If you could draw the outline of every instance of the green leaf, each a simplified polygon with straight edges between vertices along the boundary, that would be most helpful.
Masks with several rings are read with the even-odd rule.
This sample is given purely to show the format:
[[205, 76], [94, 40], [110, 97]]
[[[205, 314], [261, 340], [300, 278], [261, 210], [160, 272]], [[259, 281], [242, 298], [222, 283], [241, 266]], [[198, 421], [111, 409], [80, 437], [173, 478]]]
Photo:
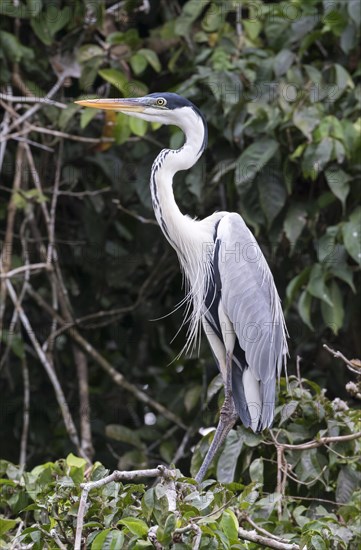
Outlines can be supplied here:
[[81, 112], [80, 121], [80, 125], [81, 129], [87, 128], [86, 127], [97, 114], [98, 110], [93, 108], [83, 108]]
[[351, 267], [347, 264], [346, 263], [342, 264], [338, 263], [333, 265], [330, 268], [330, 273], [341, 280], [347, 283], [350, 287], [354, 293], [356, 293], [356, 289], [353, 280], [353, 271]]
[[86, 63], [84, 62], [90, 61], [97, 57], [100, 58], [104, 57], [105, 53], [103, 49], [99, 46], [95, 44], [90, 43], [88, 44], [83, 44], [77, 51], [77, 60], [81, 63]]
[[138, 434], [133, 430], [125, 426], [120, 425], [116, 425], [107, 425], [105, 432], [107, 436], [115, 440], [127, 443], [136, 447], [136, 448], [143, 449], [143, 444]]
[[17, 521], [15, 520], [3, 518], [0, 518], [0, 537], [1, 537], [6, 533], [15, 527], [17, 523]]
[[223, 386], [223, 379], [221, 374], [219, 372], [213, 379], [210, 383], [208, 387], [207, 392], [206, 402], [208, 405], [211, 400], [219, 391]]
[[317, 254], [319, 262], [323, 264], [328, 266], [333, 265], [339, 261], [338, 254], [338, 246], [336, 243], [336, 239], [339, 233], [339, 226], [331, 226], [326, 229], [326, 233], [318, 240], [317, 247]]
[[221, 528], [227, 537], [230, 543], [238, 542], [238, 531], [239, 525], [238, 520], [234, 512], [230, 508], [225, 510], [221, 517], [220, 524]]
[[131, 134], [129, 123], [131, 119], [130, 117], [122, 113], [117, 113], [116, 118], [116, 122], [114, 128], [114, 137], [117, 144], [121, 144], [127, 141]]
[[179, 36], [183, 36], [188, 33], [193, 23], [202, 12], [205, 8], [209, 2], [208, 0], [201, 2], [198, 0], [190, 0], [183, 5], [183, 6], [181, 15], [177, 17], [175, 23], [174, 32]]
[[337, 479], [336, 494], [336, 498], [337, 502], [343, 503], [347, 503], [351, 500], [353, 492], [360, 489], [361, 476], [360, 472], [356, 471], [351, 465], [342, 465]]
[[136, 135], [140, 137], [142, 137], [146, 134], [148, 127], [148, 122], [142, 119], [135, 118], [131, 117], [129, 120], [129, 127], [132, 132]]
[[360, 26], [361, 22], [361, 5], [359, 1], [360, 0], [348, 0], [347, 5], [348, 13], [351, 18], [358, 27]]
[[280, 172], [276, 167], [269, 166], [260, 172], [257, 178], [257, 185], [259, 190], [260, 204], [268, 222], [268, 226], [270, 227], [272, 223], [281, 210], [285, 203], [286, 199], [286, 191], [282, 180], [282, 176]]
[[295, 54], [290, 50], [286, 49], [282, 49], [276, 56], [274, 60], [273, 66], [275, 74], [277, 78], [286, 73], [293, 63], [295, 59]]
[[256, 458], [251, 464], [249, 470], [251, 481], [263, 484], [264, 463], [262, 458]]
[[345, 27], [347, 23], [346, 15], [340, 11], [335, 9], [331, 9], [331, 10], [327, 12], [323, 19], [326, 31], [330, 31], [336, 36], [340, 36]]
[[140, 75], [145, 69], [147, 66], [147, 59], [140, 53], [138, 52], [133, 55], [132, 56], [129, 61], [133, 71], [136, 75]]
[[188, 412], [189, 412], [199, 403], [200, 397], [202, 390], [202, 386], [200, 385], [194, 385], [189, 388], [186, 393], [184, 399], [184, 404], [187, 411]]
[[344, 317], [344, 313], [343, 300], [341, 292], [336, 282], [333, 279], [330, 286], [329, 291], [328, 291], [332, 301], [333, 306], [331, 306], [324, 302], [321, 302], [321, 310], [324, 321], [327, 326], [337, 335], [339, 331], [343, 324]]
[[316, 263], [312, 268], [310, 275], [309, 281], [307, 287], [307, 291], [313, 296], [323, 301], [332, 307], [333, 303], [327, 288], [325, 280], [325, 274], [320, 263]]
[[115, 69], [111, 68], [103, 69], [98, 71], [98, 74], [105, 80], [111, 84], [121, 92], [125, 95], [127, 95], [128, 89], [128, 81], [123, 73]]
[[352, 179], [351, 176], [338, 167], [331, 167], [325, 170], [325, 175], [329, 186], [334, 195], [339, 199], [345, 208], [345, 202], [350, 190], [350, 186], [348, 182]]
[[143, 48], [141, 48], [137, 53], [143, 56], [151, 67], [157, 72], [161, 72], [161, 64], [158, 56], [155, 51], [149, 49]]
[[328, 137], [324, 137], [319, 144], [316, 149], [315, 155], [317, 159], [317, 164], [315, 165], [315, 169], [318, 173], [323, 170], [326, 164], [330, 161], [333, 150], [333, 140]]
[[307, 266], [295, 277], [291, 280], [287, 287], [286, 292], [287, 299], [288, 303], [288, 306], [293, 303], [298, 293], [305, 283], [308, 281], [311, 268], [310, 266]]
[[103, 531], [96, 536], [91, 546], [91, 550], [119, 550], [123, 547], [124, 541], [124, 536], [123, 532], [109, 528]]
[[83, 458], [77, 457], [71, 453], [67, 456], [66, 460], [66, 464], [67, 462], [68, 466], [73, 466], [77, 468], [81, 468], [86, 466], [87, 465], [87, 461]]
[[306, 325], [307, 325], [313, 332], [314, 328], [311, 321], [311, 313], [312, 297], [310, 293], [305, 289], [301, 294], [298, 303], [298, 310], [301, 318]]
[[290, 205], [290, 206], [287, 212], [283, 227], [287, 238], [291, 245], [291, 253], [293, 253], [298, 239], [302, 232], [302, 231], [306, 224], [307, 220], [307, 212], [304, 206], [300, 204], [294, 203]]
[[19, 40], [16, 36], [6, 31], [2, 30], [0, 32], [0, 46], [6, 56], [10, 61], [14, 63], [18, 63], [24, 58], [30, 60], [34, 58], [33, 50], [22, 45]]
[[127, 517], [129, 518], [124, 518], [117, 523], [127, 527], [131, 533], [139, 537], [143, 537], [147, 535], [149, 528], [145, 522], [141, 519], [134, 517]]
[[269, 160], [274, 157], [279, 147], [278, 142], [272, 139], [266, 138], [262, 138], [248, 147], [241, 155], [237, 161], [235, 175], [235, 183], [238, 189], [245, 192], [249, 185], [254, 179], [257, 173], [259, 173]]
[[231, 430], [226, 439], [224, 447], [219, 457], [217, 464], [217, 478], [220, 483], [231, 483], [234, 479], [238, 458], [241, 452], [243, 445], [243, 439], [235, 430]]
[[342, 228], [342, 232], [344, 244], [348, 252], [353, 259], [359, 264], [361, 264], [361, 237], [360, 233], [361, 225], [361, 208], [359, 205], [349, 217], [349, 221], [343, 224]]
[[293, 115], [293, 122], [296, 127], [300, 130], [310, 142], [312, 138], [312, 131], [316, 128], [320, 121], [320, 112], [318, 108], [314, 106], [310, 106], [302, 109], [296, 109]]

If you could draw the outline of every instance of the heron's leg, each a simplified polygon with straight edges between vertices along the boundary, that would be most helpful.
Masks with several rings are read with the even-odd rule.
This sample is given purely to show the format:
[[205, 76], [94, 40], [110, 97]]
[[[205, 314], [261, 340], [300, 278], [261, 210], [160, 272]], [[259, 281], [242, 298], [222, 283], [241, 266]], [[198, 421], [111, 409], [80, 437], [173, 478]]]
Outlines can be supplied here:
[[220, 417], [214, 437], [202, 464], [200, 469], [194, 479], [198, 482], [202, 481], [213, 459], [219, 448], [234, 425], [238, 417], [235, 407], [232, 394], [232, 386], [231, 382], [232, 376], [232, 353], [227, 352], [226, 357], [226, 369], [225, 392], [225, 398], [220, 413]]

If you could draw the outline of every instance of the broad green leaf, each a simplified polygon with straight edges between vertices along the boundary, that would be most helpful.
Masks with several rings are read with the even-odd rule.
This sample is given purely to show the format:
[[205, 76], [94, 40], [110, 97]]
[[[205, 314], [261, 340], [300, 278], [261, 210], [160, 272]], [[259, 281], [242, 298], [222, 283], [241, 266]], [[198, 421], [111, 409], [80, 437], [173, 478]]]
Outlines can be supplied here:
[[296, 109], [293, 116], [293, 122], [296, 127], [304, 134], [306, 138], [310, 141], [312, 136], [312, 131], [316, 128], [320, 121], [320, 112], [318, 108], [314, 106], [306, 107], [300, 109]]
[[345, 68], [340, 65], [336, 63], [334, 66], [336, 74], [336, 80], [337, 86], [341, 89], [339, 90], [343, 90], [347, 87], [350, 87], [352, 90], [355, 86], [354, 83], [350, 75], [346, 70]]
[[123, 548], [124, 540], [124, 535], [121, 531], [109, 528], [103, 531], [96, 536], [91, 546], [91, 550], [119, 550]]
[[312, 295], [305, 289], [301, 294], [298, 303], [298, 310], [301, 318], [306, 325], [312, 330], [314, 330], [311, 320]]
[[103, 57], [105, 54], [103, 49], [98, 46], [99, 45], [88, 43], [90, 44], [83, 44], [77, 51], [77, 59], [80, 63], [84, 63], [88, 61], [92, 60], [96, 57]]
[[157, 72], [160, 72], [161, 68], [161, 64], [158, 55], [152, 50], [144, 48], [141, 48], [137, 53], [143, 56], [151, 67]]
[[350, 190], [350, 186], [348, 182], [351, 182], [352, 177], [341, 169], [337, 167], [331, 167], [325, 170], [325, 175], [329, 186], [334, 195], [339, 199], [345, 208], [346, 199], [348, 195]]
[[359, 205], [349, 217], [349, 221], [343, 224], [342, 228], [342, 232], [344, 244], [348, 252], [353, 259], [359, 264], [361, 264], [361, 208]]
[[316, 263], [312, 268], [310, 275], [309, 281], [307, 287], [307, 291], [313, 296], [323, 301], [332, 307], [333, 303], [325, 281], [325, 274], [320, 264]]
[[307, 212], [304, 206], [300, 204], [292, 203], [287, 211], [286, 217], [284, 223], [284, 228], [286, 236], [290, 243], [291, 247], [291, 253], [293, 253], [298, 239], [302, 231], [306, 224], [307, 220]]
[[98, 109], [89, 108], [85, 108], [81, 110], [80, 125], [82, 129], [86, 128], [86, 127], [97, 114]]
[[308, 281], [311, 268], [310, 266], [307, 266], [295, 277], [291, 280], [287, 287], [286, 292], [287, 300], [289, 306], [293, 303], [298, 293], [303, 286]]
[[116, 122], [114, 128], [114, 137], [117, 144], [121, 144], [127, 141], [131, 134], [130, 125], [129, 127], [130, 117], [122, 113], [117, 113], [116, 118]]
[[118, 441], [121, 441], [132, 445], [139, 449], [143, 449], [143, 444], [138, 434], [133, 430], [125, 426], [120, 425], [116, 425], [107, 425], [105, 432], [107, 436]]
[[208, 405], [211, 400], [219, 391], [223, 386], [223, 381], [222, 376], [219, 372], [213, 379], [210, 383], [208, 387], [207, 392], [206, 402]]
[[323, 18], [324, 25], [326, 31], [331, 31], [336, 36], [340, 36], [345, 27], [347, 23], [346, 15], [339, 10], [335, 9], [332, 9], [326, 13]]
[[337, 335], [343, 324], [344, 316], [343, 298], [340, 290], [335, 280], [332, 280], [328, 291], [332, 301], [332, 306], [328, 305], [325, 301], [321, 302], [321, 310], [324, 321], [327, 326]]
[[1, 537], [6, 533], [15, 527], [17, 523], [17, 521], [15, 520], [3, 518], [0, 517], [0, 537]]
[[221, 518], [220, 522], [220, 526], [230, 542], [238, 541], [238, 531], [239, 525], [238, 520], [234, 512], [230, 509], [225, 510]]
[[295, 59], [295, 54], [291, 50], [287, 49], [282, 49], [276, 56], [273, 64], [275, 75], [278, 78], [287, 72], [293, 63]]
[[129, 59], [133, 71], [137, 76], [141, 74], [145, 69], [146, 68], [148, 63], [146, 58], [141, 53], [137, 52]]
[[351, 499], [353, 492], [360, 489], [361, 476], [360, 472], [356, 471], [352, 466], [346, 465], [342, 465], [337, 480], [336, 492], [336, 496], [337, 502], [348, 503]]
[[199, 2], [199, 0], [190, 0], [183, 5], [183, 6], [181, 15], [176, 18], [174, 30], [177, 36], [183, 36], [188, 33], [190, 29], [193, 22], [202, 12], [210, 1], [206, 0], [203, 2]]
[[251, 464], [249, 468], [249, 472], [251, 480], [251, 481], [263, 484], [264, 463], [262, 458], [256, 458]]
[[129, 120], [129, 127], [134, 134], [140, 137], [142, 137], [146, 134], [148, 127], [148, 122], [142, 119], [141, 119], [130, 117]]
[[187, 411], [188, 412], [189, 412], [199, 403], [200, 397], [202, 390], [202, 386], [200, 385], [194, 385], [188, 389], [185, 395], [184, 400], [184, 404]]
[[354, 293], [356, 293], [356, 289], [353, 280], [353, 272], [352, 267], [345, 263], [342, 264], [338, 262], [337, 264], [332, 265], [330, 269], [330, 273], [341, 280], [347, 283], [350, 287]]
[[348, 12], [351, 18], [358, 27], [360, 26], [361, 22], [361, 6], [359, 1], [357, 0], [348, 0], [347, 6]]
[[0, 46], [3, 51], [5, 55], [11, 62], [15, 63], [19, 63], [22, 58], [29, 60], [33, 59], [34, 55], [33, 50], [29, 48], [22, 45], [17, 37], [11, 33], [4, 30], [0, 30]]
[[270, 226], [285, 204], [286, 198], [286, 191], [283, 184], [281, 172], [276, 167], [267, 167], [257, 176], [257, 184], [259, 192], [260, 204], [268, 222], [268, 226]]
[[123, 525], [128, 528], [130, 532], [139, 537], [143, 537], [147, 535], [149, 528], [145, 522], [142, 519], [134, 517], [127, 517], [129, 518], [124, 518], [118, 522], [118, 524]]
[[66, 460], [66, 464], [67, 462], [68, 466], [72, 466], [78, 468], [83, 468], [87, 465], [87, 461], [83, 458], [77, 457], [71, 453], [67, 456]]
[[326, 233], [318, 240], [317, 247], [317, 254], [319, 262], [323, 264], [328, 266], [336, 264], [339, 260], [338, 255], [338, 246], [336, 243], [336, 239], [339, 233], [339, 226], [331, 226], [326, 229]]
[[125, 95], [127, 95], [128, 87], [128, 81], [123, 73], [115, 69], [111, 68], [103, 69], [98, 71], [98, 74], [105, 80], [111, 84], [121, 92]]
[[328, 137], [324, 137], [319, 144], [316, 149], [315, 155], [317, 159], [317, 163], [315, 167], [318, 172], [322, 171], [327, 163], [330, 161], [332, 155], [333, 147], [333, 140]]
[[244, 191], [249, 187], [247, 184], [251, 183], [254, 179], [257, 173], [259, 173], [271, 158], [273, 158], [277, 151], [279, 146], [278, 142], [272, 139], [267, 138], [263, 138], [250, 145], [241, 155], [237, 161], [235, 175], [235, 183], [238, 189]]
[[235, 430], [231, 430], [226, 439], [224, 447], [219, 457], [217, 464], [217, 478], [219, 482], [224, 483], [229, 483], [233, 481], [235, 474], [238, 458], [241, 452], [243, 444], [243, 440]]

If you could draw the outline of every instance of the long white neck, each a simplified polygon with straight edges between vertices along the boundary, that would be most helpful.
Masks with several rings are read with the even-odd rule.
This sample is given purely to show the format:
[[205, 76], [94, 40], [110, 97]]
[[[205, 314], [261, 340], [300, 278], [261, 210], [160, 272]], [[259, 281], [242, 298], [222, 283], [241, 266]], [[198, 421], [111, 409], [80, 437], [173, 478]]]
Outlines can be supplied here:
[[167, 239], [180, 256], [191, 235], [192, 227], [196, 222], [187, 216], [182, 214], [175, 200], [173, 190], [173, 177], [178, 171], [190, 169], [200, 157], [205, 147], [207, 136], [207, 129], [205, 123], [198, 113], [189, 107], [179, 109], [179, 114], [174, 123], [182, 129], [186, 138], [184, 146], [177, 150], [163, 149], [153, 163], [150, 183], [153, 207], [158, 222]]

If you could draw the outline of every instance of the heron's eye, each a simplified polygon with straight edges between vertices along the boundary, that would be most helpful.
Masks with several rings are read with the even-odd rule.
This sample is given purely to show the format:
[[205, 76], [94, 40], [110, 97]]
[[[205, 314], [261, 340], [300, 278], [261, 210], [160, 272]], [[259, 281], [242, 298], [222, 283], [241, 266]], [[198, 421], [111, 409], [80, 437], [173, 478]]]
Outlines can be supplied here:
[[165, 106], [167, 102], [166, 101], [164, 98], [158, 98], [156, 102], [157, 106]]

